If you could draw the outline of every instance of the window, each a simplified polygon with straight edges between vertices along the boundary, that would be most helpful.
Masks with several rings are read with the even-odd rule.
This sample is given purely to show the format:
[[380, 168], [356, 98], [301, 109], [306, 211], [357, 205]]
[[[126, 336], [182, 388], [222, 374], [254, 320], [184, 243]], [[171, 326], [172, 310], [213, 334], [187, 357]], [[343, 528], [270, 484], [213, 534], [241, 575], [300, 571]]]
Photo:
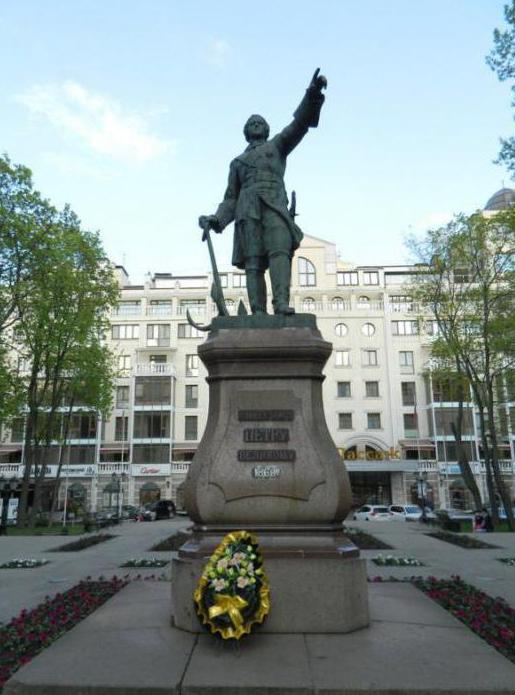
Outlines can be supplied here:
[[147, 314], [152, 315], [170, 315], [172, 308], [172, 304], [171, 300], [151, 300], [150, 304], [147, 308]]
[[391, 321], [392, 329], [392, 335], [418, 335], [418, 323], [415, 321], [411, 321]]
[[22, 442], [24, 435], [24, 428], [25, 420], [21, 417], [17, 417], [12, 420], [10, 424], [10, 442], [15, 443]]
[[227, 288], [228, 286], [228, 278], [227, 274], [220, 274], [219, 277], [220, 282], [220, 286], [223, 288]]
[[401, 382], [402, 402], [403, 406], [411, 406], [416, 404], [416, 387], [415, 382]]
[[186, 377], [199, 377], [199, 360], [198, 355], [194, 354], [186, 355]]
[[399, 351], [399, 361], [400, 369], [401, 373], [414, 373], [414, 355], [413, 351]]
[[116, 417], [115, 424], [115, 441], [126, 441], [128, 438], [128, 416], [123, 416], [121, 417]]
[[243, 274], [233, 274], [232, 283], [234, 288], [245, 288], [246, 286], [246, 276]]
[[203, 299], [185, 299], [180, 301], [180, 304], [178, 309], [178, 313], [185, 316], [188, 310], [192, 313], [202, 315], [206, 314], [206, 301]]
[[171, 382], [170, 377], [154, 376], [148, 377], [136, 377], [135, 386], [135, 405], [169, 405], [171, 402]]
[[137, 339], [139, 336], [139, 324], [122, 324], [118, 325], [112, 325], [112, 339], [117, 340], [128, 340]]
[[178, 326], [178, 338], [197, 338], [202, 336], [202, 332], [197, 329], [193, 326], [188, 323], [179, 323]]
[[97, 418], [95, 414], [89, 413], [80, 413], [71, 415], [69, 430], [69, 439], [87, 439], [96, 438], [97, 424]]
[[69, 464], [87, 464], [92, 465], [95, 461], [95, 446], [74, 446], [70, 447]]
[[439, 328], [438, 321], [435, 320], [425, 321], [425, 330], [428, 335], [432, 335], [435, 336], [439, 334]]
[[316, 275], [315, 266], [307, 259], [299, 256], [298, 261], [299, 285], [302, 286], [316, 286]]
[[344, 430], [352, 430], [352, 413], [338, 413], [338, 428]]
[[185, 390], [185, 408], [198, 408], [198, 385], [186, 385]]
[[133, 463], [139, 464], [160, 463], [168, 463], [170, 459], [170, 449], [169, 444], [135, 444], [133, 447]]
[[370, 306], [370, 298], [367, 296], [360, 296], [357, 301], [357, 307], [363, 309], [369, 308]]
[[412, 413], [406, 413], [403, 415], [404, 429], [404, 433], [406, 437], [412, 436], [416, 436], [417, 430], [417, 418], [416, 414]]
[[302, 303], [302, 307], [303, 311], [314, 311], [315, 309], [315, 301], [312, 297], [308, 297], [304, 299]]
[[124, 385], [116, 387], [116, 408], [124, 408], [128, 407], [129, 403], [129, 386]]
[[131, 356], [129, 355], [119, 355], [118, 358], [118, 366], [119, 370], [126, 370], [130, 369], [131, 365]]
[[349, 381], [339, 381], [341, 382], [337, 382], [337, 397], [351, 397], [351, 382]]
[[170, 413], [162, 411], [160, 412], [136, 412], [134, 418], [134, 438], [166, 438], [170, 437]]
[[151, 354], [149, 357], [149, 362], [152, 364], [163, 364], [167, 363], [167, 357], [166, 355], [158, 354]]
[[349, 285], [358, 286], [358, 272], [337, 272], [337, 285]]
[[345, 302], [343, 298], [338, 296], [339, 297], [334, 297], [331, 301], [331, 307], [333, 311], [340, 311], [344, 310], [345, 306]]
[[378, 350], [364, 350], [362, 356], [362, 366], [378, 366]]
[[342, 337], [346, 336], [348, 332], [348, 328], [346, 324], [343, 323], [339, 323], [335, 325], [335, 332], [337, 336]]
[[115, 315], [123, 316], [136, 315], [140, 314], [140, 301], [135, 300], [135, 301], [128, 300], [126, 301], [121, 301], [119, 302], [115, 311]]
[[364, 323], [361, 329], [362, 334], [368, 337], [374, 336], [375, 332], [375, 328], [374, 324], [370, 323]]
[[371, 397], [375, 398], [379, 397], [379, 382], [377, 381], [367, 381], [365, 382], [366, 392], [366, 397], [371, 398]]
[[390, 295], [390, 302], [392, 311], [397, 312], [407, 312], [413, 310], [413, 300], [411, 296], [407, 295]]
[[336, 350], [335, 353], [335, 366], [340, 367], [346, 367], [350, 366], [350, 350]]
[[198, 420], [197, 416], [185, 416], [185, 440], [196, 440], [198, 437]]
[[364, 271], [363, 274], [363, 284], [366, 285], [378, 285], [379, 283], [379, 277], [378, 272], [374, 272]]
[[381, 429], [381, 417], [380, 413], [367, 413], [367, 429]]
[[170, 324], [147, 324], [147, 346], [154, 347], [165, 347], [170, 345]]

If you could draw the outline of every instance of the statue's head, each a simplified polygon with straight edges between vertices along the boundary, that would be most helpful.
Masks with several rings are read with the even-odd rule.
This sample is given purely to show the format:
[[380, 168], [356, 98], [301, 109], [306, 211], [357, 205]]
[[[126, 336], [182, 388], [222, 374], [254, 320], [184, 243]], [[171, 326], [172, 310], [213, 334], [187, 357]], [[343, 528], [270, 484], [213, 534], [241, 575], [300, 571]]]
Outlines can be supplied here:
[[248, 142], [255, 140], [267, 140], [269, 136], [270, 130], [269, 126], [265, 119], [261, 116], [253, 113], [249, 118], [246, 123], [243, 130], [245, 138]]

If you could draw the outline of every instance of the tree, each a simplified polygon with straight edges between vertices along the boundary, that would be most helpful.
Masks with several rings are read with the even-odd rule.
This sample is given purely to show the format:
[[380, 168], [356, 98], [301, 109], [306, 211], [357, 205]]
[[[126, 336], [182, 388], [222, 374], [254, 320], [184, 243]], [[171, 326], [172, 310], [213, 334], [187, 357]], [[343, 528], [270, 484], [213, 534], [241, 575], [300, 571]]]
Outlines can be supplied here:
[[436, 319], [440, 335], [431, 349], [437, 359], [453, 360], [456, 374], [470, 383], [480, 422], [481, 439], [493, 518], [497, 520], [497, 491], [506, 511], [510, 527], [513, 531], [513, 521], [511, 497], [502, 477], [499, 461], [499, 425], [498, 408], [502, 397], [499, 393], [498, 384], [515, 364], [515, 208], [490, 216], [477, 213], [470, 216], [460, 216], [443, 228], [429, 231], [422, 240], [411, 239], [408, 245], [426, 270], [418, 275], [418, 280], [413, 288], [413, 294]]
[[[116, 303], [119, 291], [111, 266], [102, 247], [98, 234], [82, 230], [78, 217], [67, 207], [59, 212], [33, 190], [30, 170], [14, 166], [4, 157], [2, 164], [0, 181], [2, 197], [0, 224], [1, 293], [0, 328], [4, 335], [11, 335], [11, 348], [24, 368], [18, 376], [23, 391], [26, 420], [24, 441], [25, 464], [17, 522], [23, 525], [30, 521], [27, 514], [30, 479], [35, 479], [33, 512], [39, 511], [41, 490], [46, 468], [46, 456], [51, 445], [61, 437], [63, 399], [67, 393], [84, 396], [91, 409], [106, 408], [106, 391], [112, 388], [112, 358], [103, 343], [109, 310]], [[90, 385], [86, 365], [94, 376]], [[94, 355], [97, 361], [94, 366], [90, 360]]]
[[[498, 28], [494, 30], [494, 48], [486, 59], [487, 63], [497, 74], [500, 81], [514, 80], [515, 76], [515, 0], [511, 0], [511, 4], [504, 6], [504, 16], [509, 28], [501, 32]], [[515, 138], [511, 137], [507, 139], [501, 139], [501, 148], [497, 162], [505, 165], [515, 179]], [[515, 82], [511, 88], [513, 95], [513, 100], [511, 105], [515, 108]]]

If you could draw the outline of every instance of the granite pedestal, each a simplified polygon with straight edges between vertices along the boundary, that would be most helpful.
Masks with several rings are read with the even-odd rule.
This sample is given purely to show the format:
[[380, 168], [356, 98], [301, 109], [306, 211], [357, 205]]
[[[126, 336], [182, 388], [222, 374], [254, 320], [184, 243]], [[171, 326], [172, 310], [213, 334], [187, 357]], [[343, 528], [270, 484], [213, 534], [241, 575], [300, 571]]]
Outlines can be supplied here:
[[208, 558], [227, 532], [243, 529], [257, 534], [271, 586], [271, 611], [263, 629], [269, 632], [287, 633], [298, 632], [348, 632], [369, 625], [365, 569], [356, 547], [342, 534], [342, 521], [350, 509], [351, 495], [348, 474], [326, 426], [322, 397], [323, 368], [332, 351], [332, 345], [322, 339], [312, 314], [286, 317], [237, 317], [214, 320], [213, 330], [197, 352], [208, 370], [209, 408], [206, 430], [190, 468], [185, 487], [185, 505], [194, 523], [193, 539], [182, 547], [172, 566], [172, 594], [175, 626], [195, 633], [202, 629], [193, 611], [192, 594]]

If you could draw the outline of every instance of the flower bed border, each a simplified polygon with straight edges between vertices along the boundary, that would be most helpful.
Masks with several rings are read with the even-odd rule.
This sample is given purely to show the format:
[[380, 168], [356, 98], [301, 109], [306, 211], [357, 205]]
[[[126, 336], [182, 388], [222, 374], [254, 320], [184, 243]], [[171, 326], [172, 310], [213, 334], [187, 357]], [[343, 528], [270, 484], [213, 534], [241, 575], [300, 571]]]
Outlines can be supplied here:
[[179, 531], [158, 542], [148, 550], [152, 552], [159, 552], [176, 551], [186, 542], [192, 537], [191, 533]]
[[425, 534], [425, 535], [457, 546], [468, 550], [489, 549], [498, 549], [499, 546], [496, 546], [479, 540], [475, 538], [471, 538], [467, 536], [463, 536], [449, 532], [441, 530]]
[[[0, 569], [32, 569], [41, 567], [47, 565], [50, 561], [46, 559], [28, 558], [16, 558], [0, 565]], [[22, 563], [27, 562], [32, 562], [36, 564], [27, 564], [13, 565], [10, 563], [18, 563]]]
[[427, 566], [422, 562], [421, 561], [411, 557], [397, 557], [389, 555], [385, 556], [379, 555], [371, 559], [377, 566], [386, 567], [422, 567]]
[[[169, 564], [169, 560], [161, 560], [157, 558], [150, 558], [148, 559], [142, 558], [138, 559], [132, 559], [128, 560], [119, 567], [123, 568], [144, 569], [156, 568], [160, 568], [164, 567]], [[144, 564], [137, 564], [142, 563]]]
[[83, 537], [77, 540], [51, 549], [47, 552], [71, 552], [80, 551], [103, 542], [116, 538], [116, 536], [111, 534], [98, 534], [96, 535]]
[[100, 578], [96, 580], [87, 579], [78, 583], [65, 592], [56, 594], [53, 598], [48, 598], [31, 611], [23, 610], [7, 624], [0, 626], [0, 691], [8, 679], [22, 666], [29, 662], [35, 656], [99, 607], [127, 584], [127, 579], [114, 576], [108, 580]]
[[348, 536], [349, 540], [357, 546], [361, 550], [393, 550], [392, 546], [378, 539], [374, 536], [360, 529], [343, 526], [343, 533]]

